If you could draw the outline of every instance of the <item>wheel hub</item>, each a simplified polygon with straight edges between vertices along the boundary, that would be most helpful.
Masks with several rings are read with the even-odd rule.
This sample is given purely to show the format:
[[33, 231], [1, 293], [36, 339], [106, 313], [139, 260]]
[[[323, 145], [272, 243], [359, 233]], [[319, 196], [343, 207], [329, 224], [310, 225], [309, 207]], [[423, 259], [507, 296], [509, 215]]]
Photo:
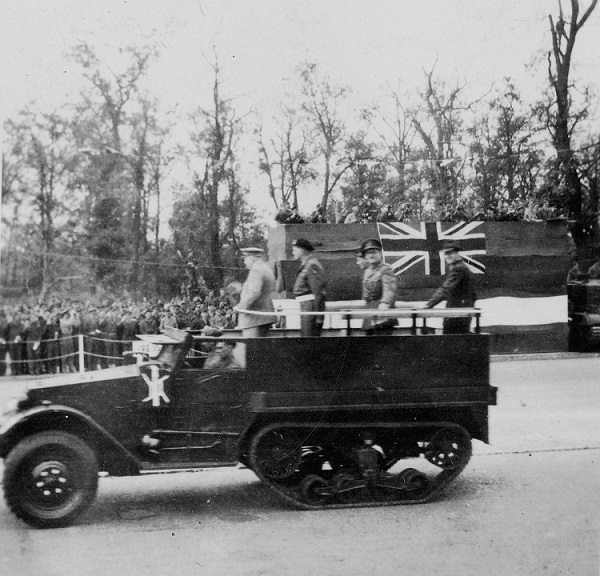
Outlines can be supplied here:
[[28, 493], [38, 504], [48, 507], [60, 506], [65, 500], [69, 498], [72, 490], [72, 484], [69, 478], [69, 472], [68, 468], [64, 463], [56, 461], [46, 461], [38, 464], [31, 472]]
[[452, 470], [461, 467], [464, 462], [469, 460], [471, 455], [471, 448], [470, 439], [463, 433], [459, 430], [449, 429], [445, 429], [439, 431], [433, 436], [424, 452], [426, 459], [433, 464], [446, 470]]

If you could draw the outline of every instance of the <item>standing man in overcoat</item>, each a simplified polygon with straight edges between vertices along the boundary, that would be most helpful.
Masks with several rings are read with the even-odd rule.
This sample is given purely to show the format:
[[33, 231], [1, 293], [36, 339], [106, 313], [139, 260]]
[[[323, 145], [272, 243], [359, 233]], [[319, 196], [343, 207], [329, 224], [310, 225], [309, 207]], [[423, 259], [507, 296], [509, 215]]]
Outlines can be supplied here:
[[[293, 241], [292, 249], [293, 257], [302, 263], [297, 273], [293, 289], [293, 293], [300, 306], [300, 312], [317, 312], [325, 310], [326, 288], [325, 272], [322, 263], [313, 255], [314, 247], [308, 240], [301, 238]], [[324, 316], [301, 316], [301, 335], [305, 337], [320, 336], [322, 330]]]
[[241, 249], [244, 259], [244, 263], [249, 272], [248, 276], [241, 289], [240, 300], [236, 308], [240, 311], [238, 327], [241, 328], [244, 337], [262, 337], [267, 336], [270, 325], [277, 321], [276, 315], [257, 315], [240, 310], [251, 310], [263, 312], [275, 312], [272, 300], [276, 287], [276, 280], [272, 269], [262, 258], [264, 251], [259, 248], [252, 247]]
[[[449, 243], [444, 246], [443, 251], [448, 270], [443, 284], [436, 291], [424, 307], [431, 308], [446, 299], [446, 308], [468, 308], [473, 307], [477, 298], [473, 285], [472, 275], [460, 254], [460, 246], [454, 243]], [[466, 318], [445, 318], [443, 324], [443, 334], [461, 334], [470, 332], [471, 317]]]

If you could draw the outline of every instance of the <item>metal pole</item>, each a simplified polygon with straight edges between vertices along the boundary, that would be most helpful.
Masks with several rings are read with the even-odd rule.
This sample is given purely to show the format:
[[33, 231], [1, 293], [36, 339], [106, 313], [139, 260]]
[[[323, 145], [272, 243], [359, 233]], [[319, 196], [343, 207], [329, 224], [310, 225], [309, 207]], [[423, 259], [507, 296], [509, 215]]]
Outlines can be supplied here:
[[78, 345], [79, 367], [79, 372], [83, 374], [85, 370], [84, 361], [84, 347], [83, 334], [78, 334]]

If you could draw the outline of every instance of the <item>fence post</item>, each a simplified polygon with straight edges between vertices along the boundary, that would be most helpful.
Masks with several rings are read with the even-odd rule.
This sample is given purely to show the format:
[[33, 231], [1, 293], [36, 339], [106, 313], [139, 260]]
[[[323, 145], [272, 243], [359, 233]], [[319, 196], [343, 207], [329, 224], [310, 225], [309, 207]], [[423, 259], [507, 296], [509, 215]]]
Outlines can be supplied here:
[[78, 344], [79, 366], [79, 370], [80, 374], [85, 372], [84, 359], [84, 347], [83, 334], [78, 334]]

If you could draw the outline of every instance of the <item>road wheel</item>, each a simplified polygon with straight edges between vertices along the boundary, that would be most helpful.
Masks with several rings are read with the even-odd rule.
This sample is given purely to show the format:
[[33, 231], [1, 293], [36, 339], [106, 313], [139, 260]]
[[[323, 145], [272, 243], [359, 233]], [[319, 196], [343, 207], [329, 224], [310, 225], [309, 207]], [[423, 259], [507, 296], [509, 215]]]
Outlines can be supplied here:
[[253, 445], [254, 451], [254, 464], [263, 475], [271, 480], [280, 481], [286, 481], [294, 477], [302, 462], [302, 448], [300, 439], [291, 431], [283, 429], [275, 429], [267, 432], [254, 441]]
[[426, 459], [433, 464], [446, 470], [450, 470], [458, 468], [464, 465], [469, 461], [472, 451], [470, 437], [463, 428], [448, 428], [439, 431], [433, 436], [424, 452]]
[[399, 478], [406, 484], [406, 493], [409, 499], [417, 500], [423, 498], [427, 493], [430, 487], [430, 483], [426, 476], [420, 472], [412, 468], [407, 468], [399, 474]]
[[36, 434], [25, 438], [13, 448], [5, 459], [4, 482], [5, 498], [9, 508], [19, 518], [33, 526], [43, 528], [59, 527], [68, 525], [87, 508], [94, 498], [97, 491], [98, 479], [98, 465], [96, 455], [89, 445], [73, 434], [55, 431], [49, 431]]
[[300, 487], [303, 498], [306, 503], [316, 506], [320, 506], [326, 503], [330, 499], [331, 495], [328, 489], [329, 485], [327, 481], [318, 475], [311, 474], [303, 479]]

